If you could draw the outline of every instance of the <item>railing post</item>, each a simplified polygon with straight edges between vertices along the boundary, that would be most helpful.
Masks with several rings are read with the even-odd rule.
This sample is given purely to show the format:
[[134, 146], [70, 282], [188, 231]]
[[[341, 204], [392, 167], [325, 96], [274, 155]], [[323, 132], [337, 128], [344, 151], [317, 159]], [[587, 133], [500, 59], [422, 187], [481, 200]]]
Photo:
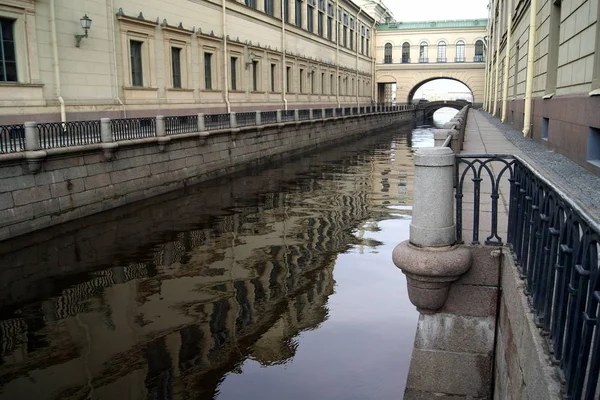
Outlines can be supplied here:
[[326, 108], [322, 108], [322, 112], [321, 110], [322, 114], [320, 115], [322, 115], [322, 119], [326, 119]]
[[345, 116], [346, 115], [345, 112], [345, 107], [342, 107], [341, 110], [341, 116]]
[[309, 120], [313, 120], [313, 109], [311, 109], [313, 108], [309, 109]]
[[166, 134], [165, 129], [165, 125], [164, 116], [162, 115], [157, 115], [156, 118], [156, 136], [158, 137], [167, 135]]
[[299, 121], [299, 109], [295, 109], [294, 112], [294, 121]]
[[278, 109], [277, 111], [276, 109], [276, 122], [278, 123], [282, 123], [282, 110]]
[[471, 252], [467, 247], [456, 246], [456, 234], [454, 220], [454, 203], [453, 176], [455, 157], [451, 149], [444, 147], [419, 148], [415, 154], [414, 189], [412, 219], [410, 226], [410, 240], [400, 243], [393, 251], [393, 261], [407, 277], [408, 293], [411, 301], [422, 313], [431, 313], [443, 307], [449, 293], [451, 283], [456, 280], [471, 267]]
[[205, 115], [204, 113], [200, 113], [199, 112], [197, 121], [198, 129], [199, 132], [203, 132], [206, 131], [205, 122]]
[[38, 122], [30, 121], [24, 123], [25, 131], [25, 151], [36, 151], [41, 149], [39, 131], [37, 123]]
[[230, 112], [230, 128], [237, 128], [237, 122], [236, 113], [234, 112]]
[[101, 126], [101, 142], [104, 143], [109, 143], [114, 142], [113, 133], [112, 135], [111, 119], [109, 118], [101, 118], [100, 122]]
[[262, 125], [262, 115], [261, 111], [256, 111], [255, 121], [255, 125], [258, 126]]

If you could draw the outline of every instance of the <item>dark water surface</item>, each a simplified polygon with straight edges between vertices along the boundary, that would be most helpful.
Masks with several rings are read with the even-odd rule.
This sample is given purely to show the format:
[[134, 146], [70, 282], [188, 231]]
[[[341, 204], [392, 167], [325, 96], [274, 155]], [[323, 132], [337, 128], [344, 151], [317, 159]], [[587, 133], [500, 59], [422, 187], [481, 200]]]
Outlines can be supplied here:
[[278, 165], [193, 187], [0, 244], [0, 399], [292, 399], [400, 399], [404, 391], [418, 315], [407, 297], [404, 277], [391, 261], [392, 247], [408, 238], [413, 181], [413, 154], [415, 147], [432, 144], [431, 131], [405, 128], [366, 136], [363, 140]]

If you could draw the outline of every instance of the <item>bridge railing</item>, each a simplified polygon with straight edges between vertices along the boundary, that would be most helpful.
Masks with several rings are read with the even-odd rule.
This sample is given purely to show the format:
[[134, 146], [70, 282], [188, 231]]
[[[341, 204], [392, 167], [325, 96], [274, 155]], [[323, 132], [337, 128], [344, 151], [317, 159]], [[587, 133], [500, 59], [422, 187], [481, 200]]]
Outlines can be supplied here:
[[[600, 226], [596, 220], [526, 162], [517, 156], [498, 154], [456, 154], [456, 235], [461, 242], [466, 231], [469, 235], [468, 240], [473, 244], [483, 243], [496, 246], [508, 245], [514, 256], [536, 324], [546, 340], [554, 361], [559, 367], [566, 399], [596, 399], [600, 398], [600, 276], [599, 254], [600, 250]], [[463, 225], [467, 218], [472, 220], [472, 226]], [[501, 205], [503, 196], [509, 204]], [[507, 205], [508, 213], [501, 212]]]
[[[179, 134], [227, 129], [234, 127], [248, 127], [297, 121], [307, 121], [311, 119], [323, 119], [369, 113], [412, 111], [415, 106], [393, 105], [378, 106], [374, 104], [369, 106], [357, 107], [285, 110], [259, 111], [213, 114], [201, 114], [115, 119], [80, 121], [41, 123], [29, 122], [22, 124], [0, 125], [0, 154], [16, 153], [28, 150], [42, 150], [54, 148], [77, 146], [100, 143], [106, 141], [114, 141], [129, 140]], [[27, 136], [28, 129], [32, 134]], [[28, 147], [28, 141], [32, 141]]]

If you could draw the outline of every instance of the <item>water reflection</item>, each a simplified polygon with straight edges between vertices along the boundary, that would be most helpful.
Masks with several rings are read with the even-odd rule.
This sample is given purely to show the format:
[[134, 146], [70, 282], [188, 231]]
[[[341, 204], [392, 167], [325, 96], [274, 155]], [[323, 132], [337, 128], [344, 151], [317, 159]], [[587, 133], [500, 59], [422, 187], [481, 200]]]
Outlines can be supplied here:
[[412, 195], [412, 152], [415, 144], [427, 142], [426, 133], [399, 131], [370, 136], [359, 142], [280, 165], [177, 192], [0, 245], [2, 320], [0, 324], [0, 399], [108, 399], [341, 398], [401, 397], [410, 357], [417, 315], [407, 300], [402, 276], [388, 257], [394, 245], [407, 237]]

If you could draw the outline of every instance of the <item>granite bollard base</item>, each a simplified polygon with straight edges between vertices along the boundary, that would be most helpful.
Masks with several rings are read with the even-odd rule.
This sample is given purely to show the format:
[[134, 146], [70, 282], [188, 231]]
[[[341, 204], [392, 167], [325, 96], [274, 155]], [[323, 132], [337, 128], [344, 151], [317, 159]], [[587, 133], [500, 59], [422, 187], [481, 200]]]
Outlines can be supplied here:
[[468, 271], [471, 265], [472, 258], [470, 249], [458, 245], [441, 247], [419, 247], [412, 245], [408, 240], [397, 245], [393, 252], [393, 260], [395, 264], [407, 277], [409, 300], [416, 306], [418, 311], [425, 314], [434, 313], [444, 305], [449, 293], [450, 285]]

